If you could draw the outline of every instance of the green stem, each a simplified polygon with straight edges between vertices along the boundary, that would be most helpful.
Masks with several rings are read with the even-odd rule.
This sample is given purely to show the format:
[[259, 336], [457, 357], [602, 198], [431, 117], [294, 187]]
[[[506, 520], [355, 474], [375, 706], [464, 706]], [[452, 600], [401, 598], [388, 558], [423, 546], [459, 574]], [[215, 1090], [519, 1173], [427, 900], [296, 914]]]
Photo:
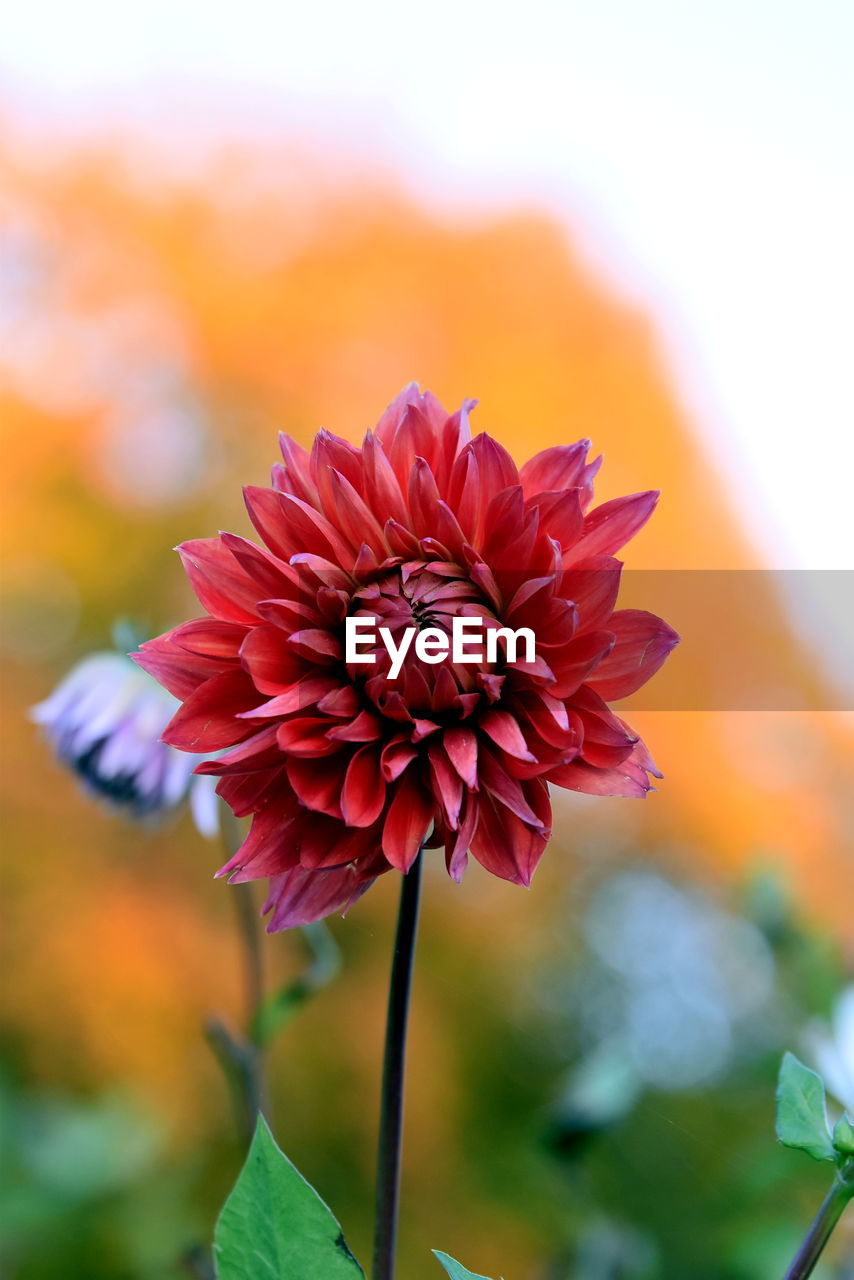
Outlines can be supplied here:
[[400, 1185], [406, 1045], [412, 974], [419, 913], [422, 863], [423, 854], [419, 852], [415, 862], [403, 879], [390, 982], [382, 1081], [380, 1127], [376, 1187], [373, 1280], [394, 1280]]
[[854, 1161], [849, 1161], [837, 1175], [783, 1280], [804, 1280], [812, 1274], [826, 1245], [844, 1210], [854, 1194]]
[[[239, 1037], [232, 1034], [219, 1018], [210, 1019], [206, 1028], [207, 1038], [233, 1085], [238, 1105], [241, 1136], [249, 1143], [255, 1130], [258, 1115], [266, 1113], [268, 1107], [263, 1046], [258, 1042], [254, 1030], [259, 1012], [264, 1000], [264, 973], [259, 916], [253, 888], [248, 882], [230, 887], [235, 906], [238, 933], [241, 943], [245, 976], [245, 1032]], [[230, 858], [236, 852], [242, 841], [240, 828], [230, 808], [223, 803], [220, 807], [221, 826], [225, 848]]]

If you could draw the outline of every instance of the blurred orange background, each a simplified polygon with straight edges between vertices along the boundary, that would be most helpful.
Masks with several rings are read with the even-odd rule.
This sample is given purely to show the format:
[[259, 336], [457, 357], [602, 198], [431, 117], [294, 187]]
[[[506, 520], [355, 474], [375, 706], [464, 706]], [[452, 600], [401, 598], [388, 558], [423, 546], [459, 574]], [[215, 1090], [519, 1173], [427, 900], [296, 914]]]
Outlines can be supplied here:
[[[187, 176], [120, 141], [32, 147], [10, 128], [0, 151], [0, 281], [5, 295], [0, 356], [5, 640], [2, 779], [4, 826], [3, 1014], [11, 1040], [35, 1082], [89, 1090], [120, 1080], [164, 1116], [178, 1147], [200, 1136], [223, 1109], [223, 1093], [198, 1029], [211, 1008], [235, 1013], [241, 988], [227, 885], [211, 882], [221, 856], [182, 821], [154, 832], [132, 829], [92, 805], [52, 760], [26, 715], [79, 655], [106, 646], [114, 617], [129, 616], [154, 633], [196, 611], [172, 546], [221, 528], [248, 532], [239, 487], [265, 482], [281, 428], [305, 443], [321, 424], [356, 441], [401, 386], [415, 378], [454, 408], [466, 395], [480, 398], [473, 425], [498, 437], [519, 460], [541, 448], [587, 435], [605, 456], [597, 498], [660, 487], [660, 509], [625, 555], [631, 569], [738, 569], [760, 565], [743, 529], [728, 475], [709, 462], [677, 397], [651, 321], [604, 287], [562, 228], [534, 209], [484, 217], [440, 217], [419, 207], [390, 181], [286, 144], [209, 149]], [[511, 975], [560, 925], [561, 904], [590, 863], [629, 850], [725, 894], [760, 862], [783, 867], [800, 908], [852, 950], [850, 902], [854, 747], [850, 723], [841, 713], [643, 712], [632, 717], [666, 776], [646, 802], [559, 797], [555, 838], [529, 893], [491, 880], [474, 866], [459, 889], [436, 869], [427, 884], [423, 962], [416, 991], [407, 1184], [411, 1202], [431, 1192], [430, 1244], [476, 1240], [467, 1250], [489, 1274], [524, 1275], [545, 1228], [472, 1207], [464, 1233], [456, 1222], [453, 1156], [455, 1027], [476, 993], [492, 992], [499, 1006]], [[318, 1169], [317, 1128], [324, 1133], [326, 1165], [338, 1151], [340, 1182], [370, 1182], [385, 975], [396, 886], [380, 884], [335, 931], [347, 959], [342, 979], [314, 1003], [275, 1058], [277, 1105], [289, 1152], [308, 1175]], [[807, 689], [825, 678], [770, 590], [764, 610], [792, 684]], [[269, 968], [283, 975], [301, 963], [299, 938], [286, 935], [266, 942]], [[344, 1225], [364, 1252], [363, 1191]], [[682, 649], [683, 680], [702, 681], [703, 662]], [[337, 1137], [323, 1128], [328, 1097], [339, 1098]], [[410, 1250], [423, 1249], [428, 1229], [416, 1224]]]

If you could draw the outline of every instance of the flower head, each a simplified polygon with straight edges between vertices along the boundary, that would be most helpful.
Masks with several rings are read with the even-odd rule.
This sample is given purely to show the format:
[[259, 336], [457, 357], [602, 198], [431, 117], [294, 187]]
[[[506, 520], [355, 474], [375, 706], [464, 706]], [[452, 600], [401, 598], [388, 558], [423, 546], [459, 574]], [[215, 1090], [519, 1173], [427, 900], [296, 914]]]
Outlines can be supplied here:
[[124, 654], [106, 651], [92, 654], [74, 667], [46, 700], [31, 709], [31, 719], [42, 725], [60, 761], [74, 771], [90, 792], [135, 820], [159, 816], [177, 807], [188, 796], [197, 826], [203, 835], [212, 836], [218, 829], [216, 797], [209, 779], [192, 776], [198, 760], [161, 742], [161, 736], [179, 702]]
[[[310, 454], [285, 436], [270, 488], [246, 488], [248, 514], [264, 545], [230, 534], [186, 543], [178, 550], [205, 614], [142, 646], [137, 660], [183, 702], [163, 736], [173, 746], [196, 753], [229, 749], [198, 771], [222, 776], [217, 789], [238, 815], [253, 815], [249, 838], [221, 872], [238, 881], [270, 877], [270, 930], [302, 924], [346, 908], [390, 867], [406, 873], [424, 844], [443, 848], [450, 876], [460, 879], [470, 852], [489, 872], [528, 885], [550, 834], [549, 783], [587, 793], [644, 796], [656, 770], [641, 740], [606, 704], [639, 688], [661, 664], [678, 637], [662, 620], [637, 610], [614, 611], [622, 565], [613, 555], [648, 520], [658, 495], [644, 492], [588, 510], [599, 459], [588, 462], [589, 441], [547, 449], [518, 470], [509, 454], [488, 435], [469, 436], [469, 403], [452, 416], [413, 384], [402, 392], [358, 448], [327, 432], [317, 434]], [[492, 659], [474, 663], [421, 657], [411, 645], [395, 674], [388, 641], [399, 649], [407, 631], [433, 629], [448, 635], [459, 617], [479, 619], [484, 629], [530, 630], [536, 639], [534, 654], [513, 655], [501, 637]], [[386, 643], [375, 645], [370, 666], [347, 659], [345, 630], [356, 617], [386, 629]]]

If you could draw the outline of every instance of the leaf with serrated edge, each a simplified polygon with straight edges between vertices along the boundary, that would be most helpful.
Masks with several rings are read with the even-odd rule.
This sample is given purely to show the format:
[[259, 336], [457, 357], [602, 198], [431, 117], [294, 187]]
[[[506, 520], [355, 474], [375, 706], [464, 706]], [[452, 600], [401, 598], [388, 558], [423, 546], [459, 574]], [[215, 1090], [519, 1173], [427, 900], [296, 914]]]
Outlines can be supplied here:
[[263, 1117], [259, 1117], [246, 1162], [220, 1214], [215, 1230], [214, 1255], [218, 1280], [308, 1280], [364, 1280], [364, 1273], [345, 1244], [340, 1226], [326, 1205], [278, 1148]]
[[449, 1256], [441, 1251], [433, 1250], [434, 1254], [444, 1268], [451, 1280], [488, 1280], [488, 1278], [477, 1273], [473, 1273], [468, 1270]]
[[777, 1087], [776, 1130], [779, 1141], [786, 1146], [804, 1151], [817, 1160], [835, 1160], [835, 1154], [827, 1121], [824, 1084], [820, 1076], [802, 1063], [791, 1052], [786, 1052], [782, 1061]]

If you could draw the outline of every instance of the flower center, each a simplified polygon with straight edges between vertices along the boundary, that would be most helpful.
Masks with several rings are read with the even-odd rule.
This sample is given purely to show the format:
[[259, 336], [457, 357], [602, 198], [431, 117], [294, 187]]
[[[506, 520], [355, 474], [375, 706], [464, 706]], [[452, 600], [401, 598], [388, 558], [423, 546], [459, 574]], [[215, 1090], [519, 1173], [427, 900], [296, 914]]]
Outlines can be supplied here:
[[[498, 696], [503, 679], [501, 654], [495, 662], [488, 662], [486, 651], [487, 632], [501, 625], [489, 601], [459, 566], [441, 561], [409, 562], [384, 572], [353, 595], [349, 615], [373, 623], [363, 629], [369, 640], [360, 647], [363, 657], [372, 661], [348, 662], [348, 672], [354, 683], [363, 685], [367, 696], [382, 713], [399, 720], [405, 712], [454, 720], [469, 714], [485, 693], [492, 700]], [[467, 655], [483, 654], [478, 660], [454, 661], [454, 619], [473, 619], [465, 645]], [[433, 660], [423, 661], [414, 638], [430, 629], [438, 633], [432, 644]], [[445, 637], [445, 653], [439, 637]]]

